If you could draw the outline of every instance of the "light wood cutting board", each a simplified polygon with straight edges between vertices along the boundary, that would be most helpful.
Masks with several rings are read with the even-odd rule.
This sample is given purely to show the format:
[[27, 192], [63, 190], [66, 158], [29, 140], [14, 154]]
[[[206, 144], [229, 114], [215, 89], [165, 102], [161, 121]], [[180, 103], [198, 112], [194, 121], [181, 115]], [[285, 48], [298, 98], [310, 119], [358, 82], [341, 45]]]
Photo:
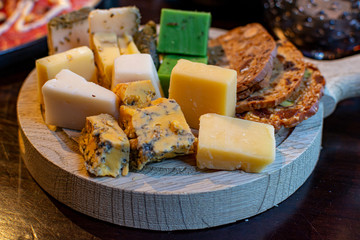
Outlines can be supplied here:
[[[17, 107], [19, 124], [19, 141], [21, 153], [26, 166], [33, 177], [43, 189], [56, 199], [74, 209], [95, 218], [123, 226], [145, 229], [169, 231], [173, 230], [200, 229], [230, 223], [256, 215], [282, 202], [298, 189], [313, 171], [320, 154], [323, 117], [332, 113], [338, 101], [348, 97], [360, 96], [360, 54], [339, 60], [327, 61], [308, 60], [318, 65], [327, 81], [326, 94], [316, 115], [278, 137], [275, 162], [267, 167], [262, 173], [254, 174], [237, 171], [204, 171], [196, 168], [195, 158], [191, 156], [150, 164], [140, 172], [130, 172], [128, 176], [116, 178], [106, 177], [96, 178], [89, 175], [86, 170], [76, 142], [63, 130], [52, 131], [45, 125], [37, 99], [37, 84], [35, 70], [28, 76], [20, 91]], [[213, 28], [210, 33], [213, 38], [225, 31]]]

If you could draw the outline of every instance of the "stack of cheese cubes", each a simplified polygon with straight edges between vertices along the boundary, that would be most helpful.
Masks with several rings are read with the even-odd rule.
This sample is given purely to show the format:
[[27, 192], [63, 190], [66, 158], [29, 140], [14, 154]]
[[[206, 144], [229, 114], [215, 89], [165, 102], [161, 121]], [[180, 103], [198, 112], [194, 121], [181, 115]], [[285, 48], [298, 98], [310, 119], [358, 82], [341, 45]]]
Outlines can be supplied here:
[[[140, 14], [136, 7], [124, 7], [105, 10], [92, 10], [85, 21], [82, 14], [77, 24], [82, 28], [88, 23], [88, 46], [80, 46], [80, 41], [71, 39], [69, 43], [61, 48], [55, 47], [60, 41], [60, 35], [66, 30], [52, 27], [49, 38], [49, 48], [54, 54], [36, 61], [40, 103], [45, 107], [45, 120], [46, 124], [83, 131], [78, 145], [85, 159], [85, 165], [89, 172], [96, 176], [110, 176], [127, 175], [129, 168], [140, 170], [148, 163], [174, 157], [180, 155], [195, 153], [197, 148], [197, 164], [199, 168], [207, 168], [228, 170], [241, 169], [251, 172], [258, 172], [274, 160], [275, 152], [274, 130], [269, 126], [235, 119], [236, 91], [237, 73], [233, 70], [207, 65], [207, 43], [211, 17], [209, 13], [162, 9], [159, 38], [157, 50], [164, 56], [158, 72], [151, 56], [139, 52], [132, 38], [139, 28]], [[190, 128], [199, 129], [199, 141], [192, 133]], [[162, 98], [169, 95], [169, 99]]]

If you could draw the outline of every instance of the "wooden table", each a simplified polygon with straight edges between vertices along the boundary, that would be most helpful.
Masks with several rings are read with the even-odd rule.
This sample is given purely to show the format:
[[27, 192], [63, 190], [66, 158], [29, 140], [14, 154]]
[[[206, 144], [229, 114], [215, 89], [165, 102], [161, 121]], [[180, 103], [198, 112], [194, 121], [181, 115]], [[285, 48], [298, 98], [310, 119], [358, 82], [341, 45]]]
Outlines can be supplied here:
[[[5, 69], [1, 69], [0, 88], [0, 239], [158, 239], [360, 239], [360, 127], [359, 123], [360, 115], [360, 98], [353, 98], [341, 102], [334, 113], [324, 121], [322, 149], [318, 163], [313, 173], [301, 188], [296, 191], [293, 195], [279, 205], [257, 216], [231, 224], [214, 228], [194, 231], [158, 232], [121, 227], [100, 221], [81, 214], [60, 203], [43, 191], [31, 177], [20, 158], [18, 142], [18, 127], [16, 115], [16, 103], [18, 93], [24, 79], [34, 67], [34, 61], [31, 59]], [[158, 15], [161, 7], [180, 7], [176, 2], [152, 1], [140, 1], [136, 3], [143, 14], [143, 22], [152, 19], [159, 21]], [[238, 21], [233, 17], [225, 16], [218, 13], [213, 16], [213, 27], [230, 28], [243, 23], [244, 19]], [[122, 5], [133, 4], [129, 1], [121, 1]]]

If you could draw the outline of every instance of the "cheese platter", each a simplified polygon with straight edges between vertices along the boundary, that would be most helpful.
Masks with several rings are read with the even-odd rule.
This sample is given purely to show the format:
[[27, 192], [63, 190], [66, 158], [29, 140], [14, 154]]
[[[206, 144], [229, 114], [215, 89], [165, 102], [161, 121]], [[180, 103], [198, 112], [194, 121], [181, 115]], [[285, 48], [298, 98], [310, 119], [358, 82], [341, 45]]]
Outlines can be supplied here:
[[[70, 131], [61, 129], [51, 129], [46, 125], [37, 96], [38, 89], [36, 71], [31, 72], [25, 81], [20, 91], [17, 106], [19, 125], [19, 146], [26, 166], [33, 177], [43, 189], [56, 199], [75, 210], [95, 218], [122, 226], [144, 229], [165, 231], [199, 229], [217, 226], [245, 219], [263, 212], [281, 203], [299, 188], [307, 179], [315, 167], [321, 148], [323, 118], [331, 114], [338, 102], [347, 97], [360, 96], [360, 72], [356, 67], [360, 62], [360, 54], [339, 60], [325, 61], [306, 60], [318, 66], [327, 81], [325, 93], [317, 113], [293, 128], [277, 133], [276, 160], [259, 173], [248, 173], [240, 170], [230, 171], [197, 169], [195, 156], [190, 155], [146, 165], [141, 171], [134, 171], [123, 177], [94, 177], [87, 172], [78, 145]], [[210, 38], [215, 38], [225, 33], [222, 29], [210, 28]]]

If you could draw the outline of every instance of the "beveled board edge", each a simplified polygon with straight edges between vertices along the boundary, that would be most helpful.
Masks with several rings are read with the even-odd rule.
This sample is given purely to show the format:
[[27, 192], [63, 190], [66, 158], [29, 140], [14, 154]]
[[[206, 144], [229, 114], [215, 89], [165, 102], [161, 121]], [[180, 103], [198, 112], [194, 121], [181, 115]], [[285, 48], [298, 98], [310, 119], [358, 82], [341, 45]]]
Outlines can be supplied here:
[[79, 154], [75, 143], [62, 131], [53, 132], [47, 128], [43, 121], [37, 98], [36, 78], [34, 70], [25, 81], [20, 91], [17, 107], [19, 124], [19, 140], [21, 153], [26, 166], [33, 177], [44, 190], [61, 202], [78, 211], [101, 220], [124, 226], [146, 229], [168, 231], [172, 230], [199, 229], [227, 224], [256, 215], [282, 202], [299, 188], [310, 175], [316, 164], [320, 150], [323, 112], [321, 107], [316, 115], [297, 126], [291, 134], [277, 149], [275, 162], [268, 166], [261, 174], [251, 174], [240, 171], [193, 171], [194, 167], [175, 166], [175, 171], [157, 171], [152, 168], [146, 172], [130, 173], [128, 177], [116, 178], [95, 178], [88, 175], [83, 165], [82, 158]]
[[323, 75], [326, 81], [324, 96], [321, 100], [324, 106], [324, 117], [329, 116], [335, 109], [338, 102], [347, 98], [356, 97], [360, 96], [360, 53], [355, 55], [335, 60], [317, 60], [305, 58], [305, 60], [314, 64], [317, 66]]

